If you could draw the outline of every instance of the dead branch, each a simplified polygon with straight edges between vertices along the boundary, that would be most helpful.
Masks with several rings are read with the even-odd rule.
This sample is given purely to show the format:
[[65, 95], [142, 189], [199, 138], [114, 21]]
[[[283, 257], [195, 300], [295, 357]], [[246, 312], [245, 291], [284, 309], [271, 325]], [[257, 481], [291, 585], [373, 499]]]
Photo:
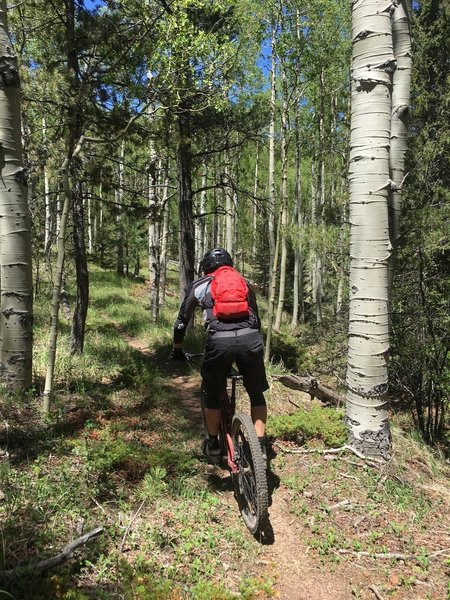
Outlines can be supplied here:
[[65, 562], [72, 557], [75, 550], [81, 546], [89, 542], [99, 536], [103, 531], [103, 527], [98, 527], [73, 541], [66, 546], [61, 553], [53, 557], [40, 562], [34, 565], [31, 565], [20, 567], [0, 573], [0, 578], [10, 578], [27, 574], [31, 575], [38, 572], [43, 572], [51, 569]]
[[297, 447], [289, 448], [284, 446], [278, 442], [274, 444], [284, 452], [292, 454], [307, 454], [316, 453], [324, 455], [333, 454], [339, 454], [346, 450], [348, 450], [353, 453], [361, 459], [365, 461], [365, 464], [372, 467], [379, 468], [385, 464], [383, 460], [372, 457], [368, 457], [363, 454], [351, 446], [346, 444], [341, 447], [322, 450], [320, 449], [305, 449]]
[[120, 548], [120, 552], [123, 553], [124, 543], [125, 545], [125, 540], [132, 525], [141, 511], [144, 506], [145, 502], [145, 498], [140, 505], [136, 512], [130, 520], [130, 521], [124, 533], [121, 543]]
[[331, 512], [345, 506], [351, 506], [351, 504], [350, 500], [346, 499], [345, 499], [335, 504], [325, 507], [325, 511], [327, 512]]
[[384, 599], [377, 587], [375, 585], [371, 585], [367, 588], [374, 593], [377, 599], [378, 600], [384, 600]]
[[[338, 552], [340, 554], [349, 554], [360, 557], [365, 557], [390, 560], [409, 561], [419, 560], [420, 556], [419, 558], [417, 555], [388, 552], [384, 553], [373, 553], [366, 551], [354, 551], [346, 549], [339, 549]], [[444, 549], [439, 551], [432, 553], [428, 556], [429, 559], [444, 555], [450, 551], [450, 549]]]
[[291, 374], [275, 376], [274, 379], [279, 381], [288, 388], [308, 393], [311, 397], [311, 399], [316, 398], [324, 402], [331, 403], [338, 406], [344, 404], [344, 399], [334, 391], [322, 385], [319, 380], [309, 375], [302, 377]]

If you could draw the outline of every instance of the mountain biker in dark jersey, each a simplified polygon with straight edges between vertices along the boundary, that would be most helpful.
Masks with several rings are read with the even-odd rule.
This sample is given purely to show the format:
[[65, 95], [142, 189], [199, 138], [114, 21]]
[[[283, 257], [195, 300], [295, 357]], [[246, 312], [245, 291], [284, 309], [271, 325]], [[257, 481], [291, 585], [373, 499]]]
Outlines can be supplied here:
[[215, 271], [222, 266], [233, 266], [233, 261], [229, 253], [220, 247], [207, 252], [202, 261], [201, 266], [204, 276], [189, 284], [174, 326], [173, 349], [170, 357], [174, 360], [187, 360], [181, 348], [188, 324], [197, 306], [202, 309], [204, 326], [208, 334], [201, 370], [206, 397], [205, 415], [208, 433], [208, 437], [204, 444], [204, 451], [210, 462], [216, 462], [220, 455], [220, 446], [218, 442], [218, 435], [221, 416], [220, 399], [226, 388], [227, 374], [234, 361], [243, 379], [243, 383], [250, 397], [252, 419], [265, 456], [264, 438], [267, 415], [267, 407], [263, 392], [269, 388], [265, 372], [263, 342], [260, 330], [260, 322], [255, 295], [247, 281], [247, 298], [249, 309], [247, 317], [225, 322], [217, 319], [213, 313], [214, 302], [211, 296], [210, 287]]

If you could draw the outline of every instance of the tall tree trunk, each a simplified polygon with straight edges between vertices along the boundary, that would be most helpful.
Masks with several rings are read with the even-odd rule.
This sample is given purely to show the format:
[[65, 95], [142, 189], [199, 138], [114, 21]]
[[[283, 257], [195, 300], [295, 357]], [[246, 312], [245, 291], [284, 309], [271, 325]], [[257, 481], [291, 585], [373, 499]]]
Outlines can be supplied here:
[[279, 252], [281, 237], [282, 207], [281, 206], [278, 220], [274, 256], [270, 281], [270, 288], [268, 302], [267, 327], [265, 345], [265, 354], [264, 359], [267, 363], [270, 357], [271, 346], [273, 326], [273, 319], [275, 310], [275, 301], [277, 281], [278, 266]]
[[89, 278], [85, 240], [85, 235], [83, 201], [81, 182], [77, 182], [75, 186], [75, 192], [73, 195], [72, 209], [73, 215], [73, 230], [75, 261], [77, 281], [77, 294], [75, 306], [73, 314], [70, 344], [70, 353], [73, 355], [78, 354], [82, 354], [84, 345], [85, 329], [89, 299]]
[[304, 323], [304, 287], [303, 264], [303, 256], [301, 232], [303, 225], [303, 209], [301, 185], [301, 153], [300, 124], [300, 102], [301, 98], [300, 94], [296, 104], [295, 121], [296, 125], [295, 130], [295, 142], [296, 146], [295, 153], [295, 223], [298, 229], [299, 237], [294, 249], [294, 271], [293, 294], [293, 312], [291, 325], [294, 329], [299, 321]]
[[[319, 92], [320, 96], [318, 122], [318, 134], [319, 138], [317, 176], [317, 182], [315, 202], [315, 223], [317, 231], [317, 235], [319, 235], [319, 230], [323, 222], [323, 213], [325, 202], [325, 164], [324, 141], [325, 136], [324, 123], [325, 112], [324, 105], [325, 84], [324, 77], [324, 70], [322, 66], [320, 74], [320, 81]], [[316, 320], [317, 324], [322, 324], [322, 303], [323, 287], [322, 270], [323, 266], [322, 259], [316, 248], [315, 252], [314, 277], [315, 287], [314, 294], [315, 300]]]
[[48, 163], [47, 156], [48, 158], [47, 137], [47, 128], [45, 116], [42, 119], [42, 124], [43, 144], [45, 156], [45, 162], [43, 167], [44, 175], [44, 204], [45, 208], [44, 225], [44, 252], [46, 255], [50, 253], [51, 237], [51, 229], [52, 219], [51, 210], [50, 191], [48, 167]]
[[400, 0], [394, 6], [391, 20], [393, 39], [393, 49], [397, 67], [393, 76], [392, 107], [390, 145], [390, 177], [392, 184], [389, 199], [389, 224], [390, 238], [393, 250], [389, 264], [389, 285], [392, 285], [394, 266], [399, 237], [399, 223], [402, 200], [402, 190], [405, 167], [405, 156], [407, 148], [412, 61], [410, 17], [411, 13], [411, 0]]
[[[197, 268], [205, 253], [206, 237], [206, 218], [204, 215], [206, 208], [206, 201], [207, 193], [206, 189], [202, 189], [200, 196], [200, 203], [198, 209], [198, 213], [195, 221], [196, 253], [195, 267]], [[207, 182], [207, 165], [205, 161], [203, 168], [201, 188], [206, 188]]]
[[167, 253], [169, 229], [169, 195], [168, 191], [169, 181], [169, 161], [167, 161], [164, 170], [165, 171], [163, 188], [161, 192], [162, 200], [162, 209], [163, 213], [162, 224], [161, 244], [160, 265], [160, 304], [163, 305], [165, 301], [167, 268]]
[[346, 418], [349, 430], [349, 443], [364, 454], [386, 459], [390, 456], [391, 440], [387, 408], [388, 377], [387, 356], [389, 349], [388, 316], [388, 263], [391, 251], [388, 222], [389, 161], [389, 145], [391, 110], [391, 75], [395, 67], [389, 11], [391, 7], [380, 0], [361, 0], [352, 5], [352, 105], [349, 174], [350, 196], [350, 299]]
[[193, 281], [195, 270], [194, 264], [195, 260], [195, 234], [193, 212], [192, 179], [192, 151], [190, 135], [190, 120], [188, 112], [183, 112], [178, 115], [179, 137], [179, 141], [177, 157], [178, 179], [179, 209], [179, 225], [180, 229], [179, 238], [180, 280], [180, 297], [183, 297], [188, 284]]
[[148, 238], [148, 254], [150, 287], [150, 306], [153, 322], [157, 321], [159, 313], [160, 271], [160, 212], [159, 201], [157, 191], [157, 164], [156, 153], [152, 142], [150, 142], [150, 153], [148, 183], [149, 215]]
[[89, 189], [86, 197], [87, 211], [87, 219], [88, 243], [87, 250], [89, 255], [93, 254], [94, 239], [95, 229], [95, 220], [92, 214], [92, 193]]
[[281, 326], [285, 297], [287, 258], [287, 239], [286, 230], [288, 215], [288, 164], [287, 141], [288, 98], [287, 97], [288, 92], [287, 88], [285, 70], [282, 66], [282, 75], [283, 103], [281, 117], [281, 213], [281, 250], [280, 273], [280, 280], [277, 311], [274, 327], [275, 331], [279, 331]]
[[224, 167], [224, 171], [226, 184], [225, 189], [226, 212], [225, 221], [226, 225], [225, 248], [233, 258], [235, 253], [234, 230], [234, 224], [235, 220], [233, 196], [233, 191], [230, 186], [231, 181], [230, 172], [229, 156], [226, 152], [226, 163]]
[[[271, 89], [270, 112], [269, 137], [269, 157], [268, 206], [267, 210], [268, 216], [267, 221], [268, 225], [269, 251], [269, 263], [271, 267], [270, 273], [274, 273], [272, 266], [274, 262], [275, 248], [276, 241], [275, 240], [275, 123], [276, 101], [276, 68], [275, 45], [275, 23], [272, 27], [271, 52]], [[272, 284], [269, 279], [269, 286]]]
[[253, 233], [252, 256], [252, 264], [256, 266], [257, 256], [257, 241], [258, 219], [258, 203], [257, 199], [258, 195], [259, 179], [259, 140], [256, 145], [255, 169], [254, 174], [254, 190], [253, 209], [253, 217], [252, 221], [253, 225]]
[[64, 194], [64, 204], [61, 212], [60, 225], [58, 230], [57, 251], [57, 260], [54, 275], [50, 322], [49, 344], [48, 359], [44, 391], [44, 412], [48, 414], [50, 407], [50, 403], [53, 390], [53, 383], [56, 354], [60, 300], [63, 282], [63, 276], [65, 256], [65, 239], [67, 223], [70, 213], [72, 201], [72, 192], [70, 184], [69, 172], [72, 160], [76, 158], [82, 150], [84, 140], [80, 140], [72, 155], [65, 158], [61, 170], [61, 181]]
[[[74, 191], [72, 201], [74, 236], [74, 259], [75, 257], [77, 292], [76, 305], [73, 315], [70, 344], [70, 354], [79, 354], [83, 351], [86, 319], [89, 297], [89, 284], [85, 243], [84, 228], [84, 216], [81, 183], [72, 184]], [[68, 106], [69, 136], [68, 150], [70, 173], [72, 182], [77, 181], [78, 177], [75, 172], [78, 160], [74, 155], [74, 148], [81, 137], [82, 127], [82, 113], [80, 103], [80, 73], [78, 59], [78, 50], [75, 29], [76, 17], [74, 0], [65, 0], [66, 16], [67, 60], [68, 77], [70, 82], [70, 89], [71, 101]]]
[[32, 297], [31, 224], [28, 202], [27, 180], [23, 165], [21, 135], [20, 94], [20, 84], [17, 60], [13, 54], [9, 39], [6, 0], [0, 0], [0, 175], [0, 295], [0, 333], [1, 337], [0, 354], [0, 366], [2, 379], [8, 390], [14, 393], [22, 392], [32, 385], [32, 326], [33, 314]]
[[118, 165], [118, 186], [115, 191], [116, 213], [117, 256], [116, 259], [116, 273], [122, 278], [125, 274], [125, 269], [124, 254], [125, 244], [122, 211], [124, 180], [124, 164], [125, 142], [122, 140], [120, 148], [120, 153]]

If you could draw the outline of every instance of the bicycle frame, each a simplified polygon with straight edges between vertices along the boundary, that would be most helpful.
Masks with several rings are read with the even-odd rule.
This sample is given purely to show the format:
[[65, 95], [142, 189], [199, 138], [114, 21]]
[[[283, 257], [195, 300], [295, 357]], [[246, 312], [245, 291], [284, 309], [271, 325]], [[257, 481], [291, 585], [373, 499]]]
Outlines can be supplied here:
[[[231, 395], [226, 388], [221, 400], [221, 420], [219, 428], [222, 439], [226, 447], [227, 457], [227, 464], [232, 474], [238, 474], [238, 468], [235, 459], [235, 452], [233, 442], [231, 436], [231, 425], [233, 417], [235, 413], [236, 403], [236, 388], [237, 382], [243, 378], [238, 371], [232, 366], [226, 378], [231, 380]], [[194, 358], [199, 358], [203, 357], [203, 353], [185, 353], [189, 362]]]
[[227, 377], [231, 380], [231, 396], [226, 389], [221, 400], [221, 421], [220, 428], [222, 438], [226, 444], [227, 456], [227, 463], [231, 473], [238, 474], [238, 468], [235, 461], [235, 452], [233, 442], [231, 436], [231, 424], [233, 416], [235, 412], [236, 400], [236, 387], [237, 381], [241, 380], [242, 376], [234, 369], [232, 369]]

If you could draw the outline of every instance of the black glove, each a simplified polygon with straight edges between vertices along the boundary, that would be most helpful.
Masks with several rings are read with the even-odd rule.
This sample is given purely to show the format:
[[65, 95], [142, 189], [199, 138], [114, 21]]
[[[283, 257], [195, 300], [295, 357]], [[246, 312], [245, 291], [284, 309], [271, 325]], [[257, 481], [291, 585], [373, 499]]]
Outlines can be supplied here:
[[170, 356], [170, 360], [183, 362], [187, 361], [187, 358], [183, 351], [179, 348], [174, 348], [171, 353]]

